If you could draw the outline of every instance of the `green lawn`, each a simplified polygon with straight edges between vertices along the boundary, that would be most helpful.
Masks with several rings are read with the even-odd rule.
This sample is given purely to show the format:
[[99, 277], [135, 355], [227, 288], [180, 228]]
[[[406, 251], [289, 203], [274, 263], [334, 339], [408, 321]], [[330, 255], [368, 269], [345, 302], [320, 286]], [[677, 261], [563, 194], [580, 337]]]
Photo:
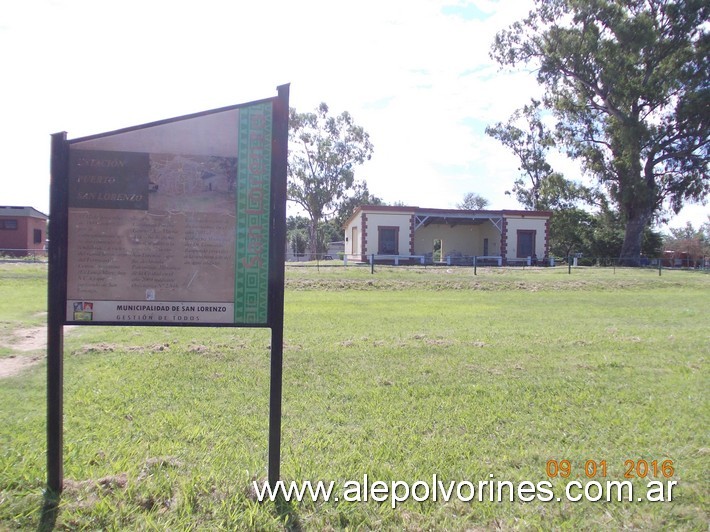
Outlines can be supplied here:
[[[666, 529], [707, 530], [710, 463], [709, 418], [710, 276], [697, 272], [581, 268], [507, 270], [439, 268], [409, 270], [381, 267], [371, 276], [369, 267], [287, 269], [281, 474], [284, 480], [334, 481], [338, 490], [350, 480], [432, 482], [433, 474], [444, 483], [470, 481], [550, 482], [557, 497], [569, 481], [623, 481], [627, 460], [672, 461], [672, 476], [665, 478], [660, 470], [632, 481], [637, 494], [652, 480], [677, 481], [671, 502], [508, 501], [408, 500], [392, 508], [391, 501], [256, 503], [251, 480], [266, 478], [268, 421], [269, 331], [252, 329], [84, 327], [72, 330], [65, 340], [65, 490], [53, 521], [58, 529], [389, 529], [393, 530], [562, 529]], [[0, 383], [0, 528], [36, 529], [42, 517], [45, 476], [45, 367], [43, 363]], [[0, 331], [35, 325], [46, 306], [46, 280], [41, 266], [0, 266]], [[568, 460], [572, 469], [570, 477], [547, 479], [546, 464]], [[583, 467], [587, 461], [606, 462], [607, 476], [585, 477]]]

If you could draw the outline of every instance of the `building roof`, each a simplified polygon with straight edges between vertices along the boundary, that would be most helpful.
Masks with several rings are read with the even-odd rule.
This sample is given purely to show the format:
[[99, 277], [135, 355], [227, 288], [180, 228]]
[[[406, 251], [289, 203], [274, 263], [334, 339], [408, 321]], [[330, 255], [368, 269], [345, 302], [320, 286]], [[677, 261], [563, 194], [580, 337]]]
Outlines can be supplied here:
[[0, 216], [13, 217], [25, 217], [40, 218], [46, 220], [48, 219], [48, 216], [32, 207], [26, 206], [0, 206]]
[[448, 223], [444, 220], [459, 219], [458, 224], [468, 219], [472, 223], [481, 223], [485, 220], [495, 217], [499, 218], [509, 216], [515, 217], [519, 216], [523, 217], [527, 216], [542, 217], [548, 218], [552, 216], [552, 211], [504, 210], [473, 210], [451, 209], [425, 208], [414, 206], [393, 206], [371, 205], [363, 205], [356, 208], [351, 217], [344, 223], [345, 227], [358, 215], [363, 211], [372, 212], [411, 214], [421, 218], [428, 218], [428, 223]]

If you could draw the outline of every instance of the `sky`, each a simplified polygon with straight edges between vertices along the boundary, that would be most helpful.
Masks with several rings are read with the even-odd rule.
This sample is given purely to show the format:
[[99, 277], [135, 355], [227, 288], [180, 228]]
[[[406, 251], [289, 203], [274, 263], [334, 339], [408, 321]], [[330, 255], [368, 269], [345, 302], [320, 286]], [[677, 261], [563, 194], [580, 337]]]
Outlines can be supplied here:
[[[4, 80], [0, 97], [0, 205], [31, 206], [48, 215], [50, 134], [65, 131], [70, 139], [275, 96], [277, 86], [290, 83], [290, 105], [300, 112], [311, 111], [324, 101], [334, 115], [346, 110], [369, 134], [375, 150], [372, 159], [356, 169], [356, 178], [366, 181], [371, 192], [386, 202], [432, 208], [454, 208], [468, 191], [487, 197], [491, 209], [521, 209], [513, 197], [505, 194], [519, 174], [516, 158], [496, 140], [485, 135], [485, 126], [506, 120], [514, 111], [542, 94], [533, 72], [502, 70], [488, 55], [495, 33], [527, 15], [533, 0], [297, 0], [118, 0], [1, 0], [0, 5], [0, 69]], [[696, 228], [708, 220], [710, 206], [688, 205], [668, 223], [677, 228], [690, 221]], [[556, 154], [550, 162], [569, 179], [586, 181], [576, 164]]]

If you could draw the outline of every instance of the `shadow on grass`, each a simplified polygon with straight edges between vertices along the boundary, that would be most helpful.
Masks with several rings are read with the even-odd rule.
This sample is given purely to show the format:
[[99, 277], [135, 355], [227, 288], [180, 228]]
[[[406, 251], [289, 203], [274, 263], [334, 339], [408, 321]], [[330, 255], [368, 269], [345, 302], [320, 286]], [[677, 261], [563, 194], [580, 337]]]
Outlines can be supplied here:
[[286, 501], [280, 493], [275, 502], [276, 513], [283, 521], [285, 529], [290, 532], [301, 532], [303, 528], [297, 513], [294, 508], [292, 501]]
[[40, 518], [38, 528], [38, 532], [49, 532], [54, 530], [58, 515], [58, 511], [61, 494], [55, 492], [48, 489], [45, 491], [43, 504], [40, 510]]

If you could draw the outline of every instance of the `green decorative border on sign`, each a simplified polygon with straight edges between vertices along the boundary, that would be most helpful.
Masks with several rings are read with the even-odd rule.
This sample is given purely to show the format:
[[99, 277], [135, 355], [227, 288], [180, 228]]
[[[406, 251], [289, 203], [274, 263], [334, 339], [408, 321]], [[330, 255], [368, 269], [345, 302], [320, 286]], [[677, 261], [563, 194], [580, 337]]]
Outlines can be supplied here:
[[270, 221], [271, 173], [271, 150], [273, 115], [272, 102], [258, 104], [240, 109], [239, 119], [238, 162], [236, 220], [235, 309], [234, 322], [240, 324], [265, 325], [268, 321], [268, 288]]

